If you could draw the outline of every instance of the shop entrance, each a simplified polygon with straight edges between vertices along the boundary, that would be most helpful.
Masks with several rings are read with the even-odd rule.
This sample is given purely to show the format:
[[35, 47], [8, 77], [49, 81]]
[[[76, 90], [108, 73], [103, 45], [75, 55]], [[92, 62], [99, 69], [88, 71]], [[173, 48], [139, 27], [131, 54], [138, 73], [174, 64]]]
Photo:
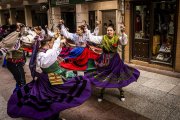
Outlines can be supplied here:
[[149, 59], [149, 51], [150, 35], [150, 11], [147, 5], [145, 4], [134, 4], [134, 11], [133, 26], [134, 28], [133, 40], [132, 44], [133, 43], [132, 47], [133, 59], [135, 59], [143, 61], [148, 61]]
[[137, 2], [133, 3], [133, 17], [132, 21], [133, 25], [132, 34], [133, 32], [132, 51], [132, 59], [143, 61], [147, 61], [147, 62], [173, 66], [175, 53], [171, 51], [175, 51], [175, 47], [176, 35], [175, 36], [176, 30], [176, 19], [175, 19], [177, 15], [177, 1], [173, 0], [165, 1], [158, 0], [150, 1], [151, 0], [144, 2]]

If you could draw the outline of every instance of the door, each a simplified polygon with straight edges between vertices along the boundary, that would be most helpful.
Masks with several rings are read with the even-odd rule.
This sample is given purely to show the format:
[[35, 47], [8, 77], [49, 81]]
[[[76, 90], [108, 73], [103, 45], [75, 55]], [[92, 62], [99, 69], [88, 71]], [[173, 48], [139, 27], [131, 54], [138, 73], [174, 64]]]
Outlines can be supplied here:
[[108, 10], [106, 11], [102, 11], [102, 33], [105, 34], [106, 34], [107, 25], [108, 27], [109, 25], [114, 27], [115, 28], [116, 28], [115, 24], [116, 26], [116, 11], [114, 10]]
[[91, 32], [93, 32], [95, 28], [95, 22], [96, 18], [95, 17], [95, 11], [89, 11], [89, 24]]
[[76, 30], [76, 17], [74, 16], [76, 16], [75, 12], [62, 12], [61, 15], [62, 19], [65, 21], [65, 25], [69, 28], [69, 31], [74, 33]]
[[144, 3], [134, 3], [133, 6], [133, 33], [132, 50], [132, 58], [138, 60], [145, 61], [149, 61], [149, 52], [150, 36], [150, 11], [148, 6]]
[[36, 10], [32, 10], [31, 15], [32, 13], [32, 22], [33, 26], [41, 26], [43, 29], [45, 25], [48, 25], [48, 20], [47, 13], [39, 12], [34, 11]]

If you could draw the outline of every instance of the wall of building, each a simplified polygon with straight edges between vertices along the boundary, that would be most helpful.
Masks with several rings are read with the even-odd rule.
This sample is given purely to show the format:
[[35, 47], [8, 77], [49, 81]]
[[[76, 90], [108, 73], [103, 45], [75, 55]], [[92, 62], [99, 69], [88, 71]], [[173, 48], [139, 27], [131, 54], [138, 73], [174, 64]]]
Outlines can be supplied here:
[[48, 1], [46, 0], [23, 0], [23, 5], [29, 5], [42, 3], [46, 3]]
[[130, 40], [132, 39], [130, 35], [131, 28], [130, 30], [131, 27], [131, 25], [130, 22], [131, 24], [130, 18], [131, 20], [130, 16], [131, 18], [130, 13], [130, 9], [127, 8], [127, 7], [129, 4], [129, 2], [125, 2], [125, 31], [128, 36], [128, 43], [125, 48], [125, 62], [129, 62], [130, 58], [129, 57], [131, 49], [130, 45], [131, 47], [131, 41]]
[[116, 9], [118, 9], [118, 7], [117, 0], [113, 0], [115, 1], [110, 1], [98, 2], [88, 3], [89, 9], [89, 11], [102, 10]]
[[82, 21], [85, 20], [86, 20], [87, 24], [89, 21], [88, 16], [88, 12], [89, 8], [88, 10], [88, 4], [76, 4], [76, 27], [82, 25]]
[[60, 19], [61, 14], [61, 10], [59, 6], [54, 7], [50, 8], [47, 12], [48, 16], [48, 26], [51, 27], [54, 23], [54, 26], [57, 26]]
[[[102, 22], [102, 17], [103, 19], [102, 12], [102, 11], [109, 10], [113, 10], [117, 10], [118, 8], [118, 2], [117, 1], [119, 0], [112, 0], [114, 1], [110, 1], [96, 2], [88, 3], [88, 11], [95, 11], [96, 16], [97, 20]], [[100, 28], [99, 34], [102, 34], [103, 32], [102, 33], [103, 29], [102, 30], [103, 26], [101, 23]], [[115, 15], [117, 19], [117, 16], [116, 11], [115, 12]], [[114, 23], [114, 24], [118, 24], [116, 23], [118, 22]], [[118, 20], [113, 20], [116, 21]]]

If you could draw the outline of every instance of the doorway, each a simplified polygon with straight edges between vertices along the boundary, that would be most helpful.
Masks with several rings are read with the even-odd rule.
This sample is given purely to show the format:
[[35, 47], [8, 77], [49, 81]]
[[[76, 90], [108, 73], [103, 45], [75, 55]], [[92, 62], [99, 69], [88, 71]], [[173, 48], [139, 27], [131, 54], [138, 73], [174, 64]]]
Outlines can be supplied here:
[[76, 30], [76, 17], [74, 16], [76, 16], [75, 12], [61, 12], [61, 16], [64, 21], [67, 28], [68, 28], [70, 32], [74, 33]]
[[89, 11], [89, 24], [91, 32], [93, 32], [95, 28], [95, 23], [96, 19], [95, 15], [95, 11]]
[[115, 28], [116, 28], [115, 24], [116, 26], [116, 11], [114, 10], [108, 10], [106, 11], [102, 11], [102, 33], [105, 34], [106, 34], [107, 25], [108, 27], [109, 25], [114, 27]]

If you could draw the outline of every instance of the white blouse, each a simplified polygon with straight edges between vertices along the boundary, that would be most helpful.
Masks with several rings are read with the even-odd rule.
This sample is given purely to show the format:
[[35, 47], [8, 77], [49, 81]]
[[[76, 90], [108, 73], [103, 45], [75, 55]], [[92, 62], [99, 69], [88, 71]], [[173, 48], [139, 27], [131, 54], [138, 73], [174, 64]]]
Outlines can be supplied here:
[[92, 34], [96, 36], [99, 34], [99, 27], [97, 26], [94, 30]]
[[87, 42], [88, 37], [86, 33], [85, 33], [81, 36], [77, 35], [79, 34], [73, 33], [68, 32], [64, 25], [61, 25], [61, 34], [67, 38], [68, 39], [72, 39], [70, 40], [74, 41], [77, 46], [85, 47], [85, 45]]
[[56, 41], [55, 39], [52, 49], [48, 49], [45, 53], [43, 52], [39, 52], [37, 56], [37, 65], [42, 68], [47, 68], [51, 66], [56, 60], [57, 62], [57, 58], [61, 50], [60, 45], [60, 37], [58, 37]]
[[[87, 39], [87, 40], [96, 44], [101, 44], [103, 39], [103, 36], [96, 36], [92, 35], [89, 31], [88, 34], [89, 39]], [[128, 41], [128, 38], [126, 34], [124, 33], [119, 37], [119, 41], [121, 45], [127, 45]]]
[[54, 37], [55, 33], [51, 31], [48, 29], [47, 28], [47, 32], [50, 37]]

